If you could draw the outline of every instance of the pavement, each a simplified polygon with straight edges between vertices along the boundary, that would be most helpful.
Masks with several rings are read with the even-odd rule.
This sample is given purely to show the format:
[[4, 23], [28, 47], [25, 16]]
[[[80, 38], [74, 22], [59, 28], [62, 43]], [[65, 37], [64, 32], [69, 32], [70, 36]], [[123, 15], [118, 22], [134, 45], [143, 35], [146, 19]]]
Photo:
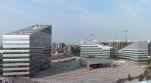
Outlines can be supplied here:
[[[113, 61], [114, 65], [114, 68], [109, 67], [94, 69], [89, 71], [85, 66], [83, 66], [79, 65], [79, 60], [73, 60], [66, 62], [62, 62], [58, 63], [56, 62], [52, 62], [51, 65], [50, 69], [40, 72], [36, 77], [37, 78], [49, 79], [58, 80], [68, 80], [79, 81], [96, 82], [100, 82], [115, 83], [118, 79], [127, 78], [127, 77], [130, 72], [132, 78], [133, 77], [141, 75], [137, 72], [143, 73], [145, 69], [140, 67], [137, 65], [131, 62], [127, 61], [124, 62], [126, 63], [121, 63], [121, 62], [117, 60], [118, 61]], [[118, 80], [121, 81], [121, 82], [117, 82], [120, 83], [125, 83], [123, 82], [122, 81], [124, 80]]]

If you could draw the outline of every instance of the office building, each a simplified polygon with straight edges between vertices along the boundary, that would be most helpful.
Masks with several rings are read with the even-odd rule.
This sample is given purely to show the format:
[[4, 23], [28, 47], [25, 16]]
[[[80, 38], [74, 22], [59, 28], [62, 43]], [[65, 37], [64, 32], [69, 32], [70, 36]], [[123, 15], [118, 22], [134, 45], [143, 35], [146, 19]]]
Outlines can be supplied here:
[[130, 44], [134, 43], [132, 42], [124, 42], [120, 41], [112, 42], [114, 41], [110, 41], [108, 42], [100, 42], [100, 44], [101, 44], [113, 47], [114, 49], [115, 57], [118, 57], [115, 55], [118, 55], [117, 51], [129, 45]]
[[83, 41], [81, 41], [80, 52], [80, 56], [83, 57], [94, 57], [109, 58], [114, 57], [114, 51], [113, 47], [108, 46], [106, 45], [100, 44], [97, 42], [85, 40]]
[[143, 63], [147, 63], [148, 57], [148, 45], [147, 41], [137, 41], [125, 47], [118, 51], [118, 57], [127, 59], [133, 61]]
[[3, 51], [4, 50], [0, 49], [0, 76], [2, 73], [2, 61]]
[[3, 35], [3, 76], [23, 77], [33, 77], [38, 73], [40, 69], [46, 67], [44, 66], [46, 63], [46, 66], [48, 61], [47, 59], [50, 55], [51, 57], [51, 50], [52, 26], [50, 25], [35, 25], [16, 31]]

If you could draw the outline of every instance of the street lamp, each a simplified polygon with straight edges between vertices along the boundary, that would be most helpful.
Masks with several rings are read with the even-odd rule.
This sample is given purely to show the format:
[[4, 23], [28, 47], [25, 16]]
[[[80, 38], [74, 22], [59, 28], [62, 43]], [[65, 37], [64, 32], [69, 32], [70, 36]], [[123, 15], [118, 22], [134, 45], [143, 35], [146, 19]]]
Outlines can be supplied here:
[[105, 79], [105, 83], [107, 83], [106, 80], [106, 69], [104, 69]]
[[117, 69], [117, 79], [119, 79], [118, 76], [119, 69], [118, 71]]

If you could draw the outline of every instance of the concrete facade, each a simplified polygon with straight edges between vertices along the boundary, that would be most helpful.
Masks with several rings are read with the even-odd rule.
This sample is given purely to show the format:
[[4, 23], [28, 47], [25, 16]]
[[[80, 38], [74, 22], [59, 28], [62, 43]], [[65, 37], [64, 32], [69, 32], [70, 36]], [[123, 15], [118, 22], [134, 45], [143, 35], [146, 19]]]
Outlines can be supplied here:
[[32, 77], [36, 75], [39, 71], [41, 67], [41, 65], [47, 61], [47, 57], [51, 56], [51, 39], [52, 29], [51, 25], [34, 25], [36, 26], [32, 26], [16, 31], [3, 35], [3, 76], [7, 76], [22, 77]]
[[80, 58], [80, 64], [82, 65], [86, 65], [88, 70], [92, 69], [90, 67], [90, 65], [95, 64], [111, 64], [112, 69], [113, 67], [113, 60], [112, 59], [108, 59], [98, 58]]

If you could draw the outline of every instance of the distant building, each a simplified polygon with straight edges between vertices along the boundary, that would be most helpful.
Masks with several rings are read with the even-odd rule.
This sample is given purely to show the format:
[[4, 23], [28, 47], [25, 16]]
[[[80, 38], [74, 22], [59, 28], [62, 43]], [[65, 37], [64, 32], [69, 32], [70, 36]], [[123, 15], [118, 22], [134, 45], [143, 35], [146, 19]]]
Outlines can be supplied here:
[[4, 49], [3, 48], [2, 44], [1, 46], [0, 44], [0, 50]]
[[80, 56], [80, 45], [66, 45], [67, 49], [68, 47], [68, 52], [76, 56]]
[[63, 49], [61, 48], [65, 47], [65, 43], [59, 43], [59, 48]]
[[3, 50], [0, 49], [0, 74], [2, 74], [2, 60], [3, 54]]
[[109, 58], [114, 57], [114, 51], [113, 47], [107, 46], [108, 45], [99, 44], [99, 43], [86, 40], [82, 41], [81, 40], [80, 52], [80, 56], [83, 57], [96, 57]]
[[52, 45], [52, 51], [51, 49], [52, 53], [54, 53], [58, 52], [58, 44], [54, 42]]
[[114, 48], [115, 58], [118, 54], [117, 51], [133, 43], [134, 42], [125, 42], [119, 41], [115, 42], [109, 41], [111, 42], [100, 42], [100, 44], [101, 44], [113, 47]]
[[147, 63], [148, 59], [148, 45], [147, 41], [139, 41], [135, 42], [125, 47], [118, 51], [118, 57], [127, 59], [132, 61], [144, 63]]
[[149, 42], [148, 45], [148, 55], [151, 56], [151, 42]]
[[63, 53], [64, 49], [63, 48], [65, 47], [65, 43], [59, 43], [58, 50], [59, 53]]
[[35, 25], [16, 31], [3, 35], [3, 76], [7, 76], [22, 77], [32, 77], [38, 74], [39, 70], [42, 68], [46, 68], [44, 65], [46, 64], [47, 66], [47, 57], [51, 56], [51, 50], [52, 26], [50, 25]]

